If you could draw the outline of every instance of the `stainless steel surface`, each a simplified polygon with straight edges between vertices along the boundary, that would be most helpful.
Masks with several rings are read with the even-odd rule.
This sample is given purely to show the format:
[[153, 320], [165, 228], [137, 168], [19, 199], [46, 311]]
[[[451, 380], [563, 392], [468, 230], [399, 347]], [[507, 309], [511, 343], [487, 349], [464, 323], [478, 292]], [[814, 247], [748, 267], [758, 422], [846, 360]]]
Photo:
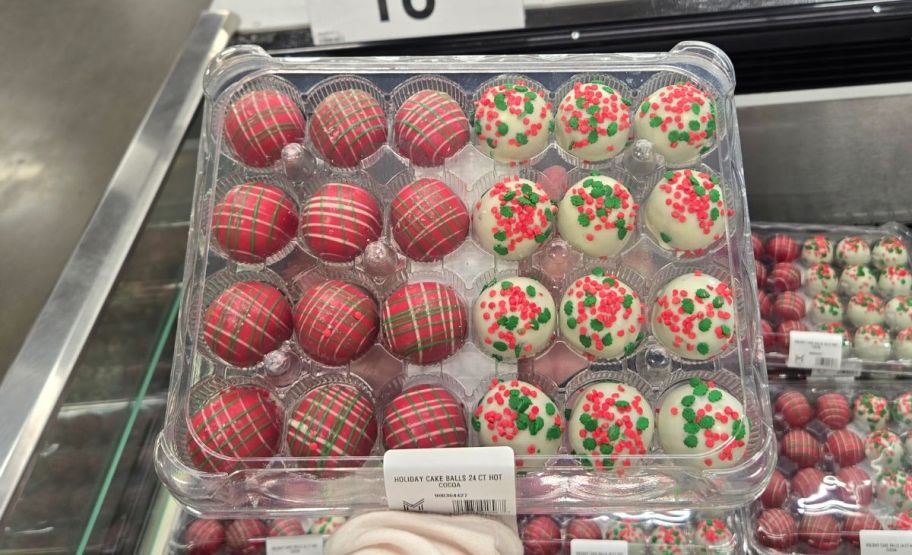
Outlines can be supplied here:
[[909, 180], [912, 170], [912, 129], [908, 114], [912, 113], [912, 82], [740, 96], [736, 99], [741, 135], [749, 206], [752, 220], [863, 224], [891, 221], [912, 222], [912, 185]]
[[163, 179], [201, 98], [202, 75], [208, 60], [226, 45], [237, 24], [235, 17], [225, 13], [206, 13], [201, 16], [177, 62], [145, 118], [52, 293], [0, 387], [0, 514], [4, 513], [28, 464], [34, 449], [103, 306]]

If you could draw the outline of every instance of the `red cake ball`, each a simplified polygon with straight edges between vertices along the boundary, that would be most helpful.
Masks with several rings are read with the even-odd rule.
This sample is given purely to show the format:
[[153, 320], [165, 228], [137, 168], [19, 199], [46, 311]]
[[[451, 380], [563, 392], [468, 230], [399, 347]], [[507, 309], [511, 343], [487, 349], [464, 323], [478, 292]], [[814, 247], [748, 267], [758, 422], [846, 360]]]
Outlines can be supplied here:
[[398, 192], [392, 202], [390, 210], [390, 224], [393, 238], [406, 256], [420, 262], [430, 262], [439, 260], [456, 249], [464, 242], [469, 230], [469, 216], [465, 205], [447, 185], [437, 179], [429, 178], [422, 178], [406, 186]]
[[363, 252], [368, 244], [379, 239], [382, 226], [382, 216], [380, 208], [374, 196], [359, 186], [342, 183], [329, 183], [316, 192], [305, 204], [300, 219], [302, 238], [310, 250], [318, 257], [329, 262], [350, 262]]
[[225, 137], [238, 159], [246, 165], [259, 168], [269, 166], [280, 159], [282, 150], [287, 144], [303, 142], [305, 125], [304, 117], [294, 100], [284, 93], [275, 90], [252, 91], [242, 96], [228, 108], [224, 122]]
[[188, 555], [216, 555], [221, 548], [225, 540], [225, 530], [221, 521], [212, 519], [197, 519], [189, 524], [184, 533], [183, 541]]
[[839, 469], [835, 475], [837, 486], [837, 492], [839, 496], [844, 502], [854, 504], [866, 506], [871, 504], [873, 497], [873, 486], [870, 476], [862, 469], [856, 466], [848, 466]]
[[760, 498], [762, 505], [767, 508], [781, 507], [785, 502], [788, 496], [789, 490], [789, 483], [779, 470], [774, 470], [770, 481]]
[[417, 165], [426, 167], [443, 165], [444, 160], [459, 151], [469, 141], [469, 125], [468, 120], [459, 104], [450, 96], [444, 92], [433, 90], [421, 90], [406, 99], [395, 114], [394, 121], [394, 133], [396, 149], [402, 155]]
[[254, 263], [261, 262], [282, 249], [294, 238], [298, 226], [297, 209], [292, 199], [279, 188], [262, 182], [253, 182], [234, 186], [214, 208], [211, 222], [213, 235], [222, 250], [234, 260], [245, 263]]
[[190, 430], [188, 434], [188, 453], [194, 465], [201, 470], [209, 472], [230, 472], [240, 467], [261, 466], [243, 462], [243, 459], [274, 456], [279, 451], [280, 439], [281, 413], [267, 391], [258, 387], [248, 386], [244, 387], [232, 387], [218, 394], [190, 417]]
[[800, 247], [799, 243], [789, 236], [780, 234], [769, 238], [764, 247], [765, 253], [769, 256], [776, 262], [791, 262], [797, 259], [800, 254]]
[[827, 514], [805, 514], [802, 518], [799, 527], [799, 539], [805, 542], [810, 546], [821, 551], [830, 551], [836, 549], [839, 545], [841, 540], [839, 523], [831, 516]]
[[768, 352], [774, 352], [776, 345], [776, 339], [775, 334], [771, 325], [767, 320], [761, 320], [761, 327], [764, 349]]
[[348, 89], [330, 94], [317, 105], [309, 124], [310, 137], [319, 153], [331, 164], [338, 167], [349, 168], [354, 166], [377, 151], [386, 141], [387, 122], [383, 108], [379, 101], [367, 92], [356, 89]]
[[305, 535], [305, 531], [300, 521], [295, 518], [281, 518], [273, 520], [269, 528], [268, 536], [272, 537], [295, 536]]
[[468, 432], [464, 406], [448, 391], [440, 386], [421, 384], [407, 389], [392, 400], [386, 407], [384, 413], [382, 431], [383, 443], [387, 449], [461, 447], [466, 447]]
[[799, 320], [785, 320], [778, 325], [775, 333], [780, 349], [787, 353], [789, 351], [790, 341], [790, 331], [808, 331], [807, 326]]
[[777, 296], [773, 306], [773, 314], [778, 318], [782, 320], [800, 320], [806, 315], [806, 308], [804, 300], [796, 293], [792, 291], [786, 291]]
[[395, 355], [416, 364], [426, 365], [441, 361], [456, 352], [464, 344], [467, 328], [467, 316], [465, 307], [455, 291], [451, 287], [435, 282], [420, 282], [406, 285], [392, 293], [383, 304], [381, 315], [383, 345]]
[[764, 287], [768, 277], [768, 271], [766, 265], [756, 259], [754, 262], [755, 268], [756, 280], [758, 288], [762, 288]]
[[810, 421], [813, 417], [813, 410], [810, 403], [805, 395], [797, 390], [788, 390], [778, 396], [774, 405], [775, 411], [782, 415], [786, 422], [792, 427], [802, 427]]
[[850, 466], [858, 463], [865, 459], [864, 442], [857, 434], [846, 429], [842, 429], [832, 432], [828, 437], [826, 443], [829, 450], [836, 464], [843, 466]]
[[269, 533], [269, 529], [264, 522], [258, 519], [239, 519], [230, 522], [226, 528], [226, 544], [228, 551], [231, 555], [258, 555], [266, 553], [266, 549], [265, 540]]
[[525, 555], [556, 555], [561, 549], [562, 545], [560, 528], [557, 522], [552, 518], [548, 516], [536, 516], [525, 523], [522, 530], [521, 537], [523, 544]]
[[816, 418], [832, 429], [842, 429], [848, 424], [851, 419], [849, 403], [845, 396], [841, 394], [833, 392], [822, 394], [816, 401]]
[[810, 467], [817, 463], [822, 458], [822, 447], [819, 441], [810, 434], [802, 429], [796, 429], [788, 432], [782, 439], [782, 443], [781, 448], [782, 454], [790, 459], [800, 467]]
[[756, 531], [758, 541], [763, 545], [771, 548], [784, 550], [793, 546], [797, 541], [797, 529], [796, 524], [792, 516], [787, 512], [781, 508], [765, 509], [758, 517], [756, 521]]
[[772, 299], [766, 292], [762, 291], [758, 291], [758, 302], [760, 310], [761, 317], [768, 320], [772, 317]]
[[821, 488], [826, 474], [818, 468], [812, 467], [800, 468], [794, 475], [791, 480], [791, 491], [800, 498], [806, 498], [815, 497], [822, 493]]
[[362, 288], [339, 280], [329, 280], [313, 286], [305, 291], [295, 309], [294, 319], [297, 339], [304, 351], [315, 360], [321, 363], [336, 366], [348, 363], [362, 355], [374, 344], [379, 328], [378, 307], [373, 298]]
[[850, 512], [845, 518], [842, 529], [844, 539], [857, 547], [860, 545], [860, 536], [859, 532], [863, 530], [882, 530], [882, 525], [878, 519], [871, 513], [867, 511]]
[[766, 288], [775, 293], [780, 293], [786, 291], [796, 291], [801, 285], [801, 273], [797, 266], [793, 263], [787, 262], [782, 262], [774, 265], [766, 278], [765, 282]]
[[341, 457], [363, 457], [369, 455], [377, 438], [377, 427], [374, 415], [374, 404], [366, 393], [351, 385], [339, 383], [330, 383], [311, 389], [300, 399], [288, 420], [286, 439], [291, 457], [320, 457], [322, 460], [305, 463], [306, 466], [328, 467], [340, 466], [334, 459]]
[[759, 260], [763, 258], [764, 254], [764, 250], [763, 243], [760, 237], [756, 234], [752, 232], [751, 238], [751, 242], [753, 254], [755, 260]]
[[567, 523], [565, 533], [565, 540], [568, 546], [573, 539], [599, 540], [603, 538], [602, 532], [598, 524], [595, 520], [587, 518], [574, 518]]
[[290, 305], [281, 291], [265, 283], [252, 281], [234, 283], [227, 288], [207, 307], [204, 317], [203, 338], [212, 353], [234, 366], [245, 367], [257, 364], [270, 352], [276, 349], [291, 336], [293, 325]]

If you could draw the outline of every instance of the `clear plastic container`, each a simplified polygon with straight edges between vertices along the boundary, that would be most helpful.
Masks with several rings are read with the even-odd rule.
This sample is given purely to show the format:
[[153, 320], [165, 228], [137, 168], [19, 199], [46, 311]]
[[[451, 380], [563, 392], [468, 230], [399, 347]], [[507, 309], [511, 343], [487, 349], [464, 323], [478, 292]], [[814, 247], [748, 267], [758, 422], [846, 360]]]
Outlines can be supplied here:
[[[318, 511], [385, 506], [381, 461], [385, 445], [408, 446], [394, 439], [427, 418], [395, 419], [396, 399], [405, 388], [429, 387], [448, 402], [446, 444], [478, 446], [515, 441], [519, 509], [530, 513], [739, 506], [759, 495], [769, 475], [773, 441], [760, 335], [730, 62], [720, 50], [704, 43], [683, 43], [666, 53], [602, 55], [485, 56], [442, 58], [275, 59], [252, 47], [229, 48], [212, 63], [207, 75], [204, 131], [167, 418], [155, 452], [158, 473], [179, 501], [205, 514], [250, 514], [274, 510]], [[572, 412], [581, 393], [597, 382], [622, 383], [639, 391], [638, 418], [624, 420], [639, 445], [602, 446], [617, 439], [616, 430], [575, 449], [570, 437], [609, 428]], [[455, 129], [401, 141], [416, 125], [394, 115], [407, 105], [444, 106]], [[679, 401], [683, 392], [707, 396], [719, 419], [678, 416], [648, 435], [660, 418], [649, 408]], [[559, 145], [546, 120], [569, 90], [572, 105], [557, 116], [568, 149]], [[408, 221], [420, 183], [422, 200], [429, 196], [446, 209]], [[661, 307], [654, 303], [668, 283], [694, 271], [688, 300], [669, 289]], [[598, 259], [585, 253], [589, 225], [612, 254]], [[655, 215], [630, 216], [655, 193]], [[595, 155], [581, 147], [626, 134]], [[677, 84], [656, 106], [643, 100], [669, 84]], [[338, 420], [325, 407], [344, 398], [346, 418]], [[485, 394], [499, 379], [516, 394]], [[561, 233], [560, 201], [571, 215]], [[421, 242], [425, 228], [438, 240]]]

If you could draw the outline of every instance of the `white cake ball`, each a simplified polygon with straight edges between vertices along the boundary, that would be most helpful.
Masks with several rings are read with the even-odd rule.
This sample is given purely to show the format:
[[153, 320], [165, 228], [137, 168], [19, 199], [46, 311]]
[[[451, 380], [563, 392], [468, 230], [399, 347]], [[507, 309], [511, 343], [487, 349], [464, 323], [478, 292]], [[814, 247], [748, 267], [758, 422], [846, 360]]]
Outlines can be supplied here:
[[872, 249], [872, 264], [877, 268], [883, 269], [889, 267], [898, 267], [905, 266], [909, 260], [907, 249], [899, 237], [892, 236], [883, 238], [875, 242]]
[[815, 235], [805, 240], [802, 246], [801, 257], [808, 265], [819, 263], [832, 263], [834, 255], [834, 248], [832, 242], [823, 235]]
[[846, 314], [851, 323], [856, 327], [871, 324], [882, 324], [885, 318], [883, 301], [878, 297], [870, 293], [858, 292], [849, 299], [846, 310]]
[[809, 295], [815, 295], [819, 293], [823, 293], [836, 292], [838, 288], [838, 274], [831, 264], [822, 263], [810, 265], [804, 278], [805, 290]]
[[634, 119], [636, 138], [648, 140], [665, 159], [668, 164], [677, 165], [695, 160], [708, 149], [715, 136], [716, 130], [716, 117], [715, 106], [709, 96], [690, 83], [684, 83], [666, 86], [647, 97], [637, 110]]
[[819, 293], [812, 299], [809, 316], [812, 321], [817, 324], [823, 324], [842, 321], [844, 311], [842, 303], [839, 297], [836, 293]]
[[733, 335], [734, 316], [733, 295], [730, 286], [711, 276], [698, 271], [680, 276], [667, 283], [659, 293], [653, 304], [651, 315], [654, 335], [663, 346], [678, 356], [688, 359], [703, 360], [713, 357], [723, 351], [730, 342]]
[[878, 290], [886, 297], [912, 294], [912, 274], [906, 267], [888, 267], [880, 271], [878, 279]]
[[473, 321], [476, 343], [481, 350], [499, 360], [512, 361], [533, 357], [545, 349], [550, 343], [555, 326], [556, 311], [553, 299], [545, 286], [533, 279], [521, 277], [510, 277], [497, 280], [482, 291], [473, 306]]
[[651, 448], [654, 429], [654, 410], [640, 391], [630, 385], [609, 381], [604, 381], [588, 386], [578, 397], [571, 413], [568, 428], [571, 450], [577, 455], [581, 456], [584, 464], [600, 469], [622, 470], [637, 461], [629, 457], [647, 454]]
[[863, 239], [859, 237], [846, 237], [837, 244], [835, 258], [836, 262], [843, 266], [856, 265], [865, 265], [869, 263], [871, 258], [871, 251], [867, 242]]
[[473, 212], [473, 235], [483, 249], [505, 260], [520, 260], [534, 253], [551, 235], [554, 217], [557, 210], [541, 186], [535, 182], [515, 176], [509, 176], [498, 182], [485, 192], [475, 206]]
[[561, 317], [560, 326], [562, 335], [573, 348], [597, 359], [615, 359], [632, 353], [644, 336], [645, 312], [638, 295], [630, 286], [611, 275], [605, 275], [601, 269], [596, 269], [594, 273], [577, 279], [569, 286], [560, 302]]
[[891, 345], [889, 336], [881, 325], [877, 324], [871, 324], [860, 327], [856, 331], [854, 337], [854, 352], [860, 359], [879, 362], [887, 360], [891, 352]]
[[726, 205], [719, 179], [706, 173], [686, 169], [675, 171], [668, 171], [651, 192], [646, 202], [645, 215], [646, 226], [661, 247], [678, 251], [700, 253], [708, 247], [723, 238], [725, 234], [727, 218], [733, 213]]
[[819, 326], [818, 330], [824, 332], [842, 335], [842, 358], [844, 359], [850, 356], [852, 348], [852, 339], [846, 327], [840, 322], [831, 322], [820, 326]]
[[631, 238], [636, 220], [638, 206], [627, 188], [619, 182], [609, 177], [600, 175], [593, 175], [579, 181], [568, 189], [561, 201], [557, 215], [557, 226], [561, 237], [578, 250], [592, 257], [610, 257], [618, 255]]
[[547, 147], [554, 124], [551, 106], [543, 92], [523, 81], [519, 80], [514, 83], [501, 84], [487, 88], [476, 102], [473, 120], [474, 141], [480, 150], [495, 160], [507, 162], [518, 162], [527, 160], [537, 155]]
[[896, 331], [912, 326], [912, 297], [902, 296], [898, 296], [888, 301], [885, 308], [885, 322], [890, 329]]
[[889, 469], [898, 469], [902, 468], [904, 453], [903, 443], [900, 437], [892, 431], [886, 430], [876, 430], [868, 434], [865, 440], [865, 453], [866, 457], [871, 463], [873, 467], [881, 471]]
[[875, 275], [867, 266], [861, 265], [852, 265], [844, 268], [839, 280], [839, 290], [846, 295], [853, 295], [859, 292], [873, 292], [877, 282]]
[[900, 360], [912, 360], [912, 327], [908, 327], [897, 333], [894, 343], [896, 358]]
[[630, 118], [630, 107], [631, 101], [616, 90], [603, 82], [593, 81], [589, 82], [575, 82], [572, 88], [558, 105], [556, 112], [555, 131], [555, 138], [558, 145], [571, 154], [586, 162], [597, 162], [613, 158], [620, 154], [632, 139], [632, 130]]

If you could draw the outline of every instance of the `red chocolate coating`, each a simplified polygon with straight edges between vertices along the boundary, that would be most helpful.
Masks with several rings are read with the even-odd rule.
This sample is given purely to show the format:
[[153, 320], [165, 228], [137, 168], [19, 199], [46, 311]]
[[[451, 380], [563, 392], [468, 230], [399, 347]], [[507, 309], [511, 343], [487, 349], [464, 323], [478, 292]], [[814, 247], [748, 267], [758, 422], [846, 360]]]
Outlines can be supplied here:
[[763, 338], [764, 349], [768, 352], [772, 352], [775, 350], [776, 342], [776, 338], [771, 325], [767, 320], [761, 320], [762, 340]]
[[857, 547], [860, 545], [860, 536], [859, 532], [862, 530], [882, 530], [882, 524], [874, 515], [867, 511], [849, 513], [845, 518], [842, 529], [844, 539]]
[[800, 247], [799, 243], [789, 236], [780, 234], [769, 238], [764, 247], [765, 253], [769, 256], [776, 262], [791, 262], [797, 259], [800, 254]]
[[764, 250], [763, 243], [760, 237], [756, 234], [752, 232], [751, 238], [751, 242], [753, 254], [755, 260], [759, 260], [763, 258], [764, 254]]
[[774, 264], [765, 281], [766, 288], [772, 292], [777, 293], [788, 291], [796, 291], [801, 285], [801, 273], [798, 267], [794, 263], [788, 262]]
[[817, 463], [822, 457], [822, 447], [820, 442], [809, 433], [801, 429], [790, 430], [782, 439], [781, 446], [782, 454], [790, 459], [800, 467], [810, 467]]
[[773, 314], [781, 320], [799, 320], [805, 316], [806, 312], [806, 308], [804, 300], [796, 293], [792, 291], [787, 291], [778, 295], [775, 300], [773, 306]]
[[790, 331], [807, 331], [808, 329], [806, 325], [799, 320], [786, 320], [779, 324], [776, 329], [776, 336], [780, 349], [787, 353], [789, 349], [790, 341]]
[[300, 220], [302, 238], [308, 247], [315, 255], [328, 262], [350, 262], [363, 252], [368, 244], [379, 239], [382, 226], [382, 216], [380, 208], [374, 196], [362, 188], [354, 185], [339, 183], [329, 183], [316, 192], [304, 205]]
[[291, 455], [295, 457], [321, 457], [322, 460], [306, 464], [321, 467], [341, 466], [334, 459], [342, 457], [363, 457], [370, 454], [377, 437], [377, 426], [374, 417], [374, 406], [368, 395], [351, 385], [332, 383], [317, 387], [307, 392], [297, 405], [288, 420], [286, 439]]
[[321, 101], [315, 110], [309, 126], [310, 136], [317, 151], [334, 166], [347, 168], [356, 166], [360, 162], [375, 152], [385, 143], [387, 123], [383, 108], [379, 101], [365, 91], [354, 89], [348, 89], [331, 94]]
[[290, 305], [281, 291], [265, 283], [249, 281], [235, 283], [226, 288], [206, 309], [203, 322], [203, 338], [211, 352], [230, 364], [241, 367], [253, 366], [258, 363], [270, 352], [276, 349], [285, 341], [290, 338], [293, 325]]
[[268, 535], [271, 537], [292, 536], [298, 536], [303, 535], [306, 533], [300, 521], [296, 518], [280, 518], [272, 521], [270, 526]]
[[216, 555], [221, 548], [225, 540], [225, 530], [220, 520], [210, 519], [197, 519], [190, 523], [187, 527], [184, 533], [183, 540], [188, 555]]
[[785, 502], [788, 496], [789, 490], [789, 483], [779, 470], [774, 470], [770, 481], [761, 496], [760, 500], [764, 508], [770, 508], [781, 507]]
[[798, 390], [788, 390], [779, 395], [776, 400], [774, 406], [775, 411], [781, 414], [785, 420], [793, 428], [802, 427], [810, 421], [813, 417], [813, 410], [806, 396]]
[[294, 320], [298, 342], [307, 354], [319, 362], [335, 366], [345, 364], [364, 354], [373, 344], [379, 330], [378, 307], [373, 298], [360, 287], [337, 280], [329, 280], [312, 287], [305, 291], [295, 309]]
[[223, 251], [234, 260], [245, 263], [254, 263], [261, 262], [282, 249], [295, 237], [298, 224], [297, 209], [292, 199], [277, 187], [261, 182], [253, 182], [234, 186], [214, 208], [211, 222], [213, 235]]
[[760, 261], [756, 260], [754, 262], [755, 268], [756, 280], [758, 288], [763, 288], [767, 280], [768, 276], [768, 271], [766, 265]]
[[523, 543], [525, 555], [556, 555], [562, 547], [560, 527], [554, 519], [548, 516], [536, 516], [528, 521], [522, 529], [521, 538]]
[[596, 521], [588, 518], [574, 518], [566, 525], [565, 536], [565, 540], [568, 546], [573, 539], [581, 539], [598, 540], [603, 538], [603, 534]]
[[427, 262], [439, 260], [453, 251], [463, 243], [469, 231], [469, 216], [465, 205], [447, 185], [437, 179], [429, 178], [422, 178], [406, 186], [398, 192], [391, 205], [390, 212], [390, 223], [393, 237], [406, 256], [416, 261]]
[[816, 401], [816, 418], [832, 429], [842, 429], [848, 424], [851, 419], [850, 409], [848, 400], [842, 395], [834, 392], [822, 394]]
[[438, 386], [422, 384], [408, 389], [393, 399], [385, 408], [382, 429], [383, 443], [387, 449], [417, 448], [466, 447], [468, 432], [464, 406], [447, 390]]
[[864, 506], [870, 505], [873, 498], [873, 487], [871, 478], [864, 470], [856, 466], [848, 466], [839, 469], [835, 475], [837, 482], [837, 492], [840, 498], [847, 503], [856, 504]]
[[[232, 387], [222, 392], [191, 416], [188, 437], [188, 453], [194, 465], [201, 470], [209, 472], [230, 472], [241, 467], [262, 466], [242, 462], [245, 458], [270, 457], [278, 452], [280, 444], [280, 430], [282, 417], [279, 409], [264, 388], [251, 387]], [[231, 459], [213, 456], [210, 451]]]
[[802, 518], [799, 527], [799, 538], [812, 547], [821, 551], [830, 551], [836, 549], [841, 541], [839, 523], [831, 516], [827, 514], [805, 514]]
[[762, 291], [758, 291], [758, 302], [760, 310], [761, 317], [768, 320], [772, 318], [772, 299], [766, 292]]
[[764, 510], [756, 520], [757, 534], [757, 538], [762, 545], [776, 549], [786, 549], [797, 543], [797, 529], [795, 521], [791, 515], [783, 509], [777, 508]]
[[467, 330], [467, 319], [466, 310], [455, 291], [450, 287], [434, 282], [420, 282], [406, 285], [392, 293], [383, 304], [381, 315], [383, 344], [395, 355], [417, 364], [430, 364], [441, 361], [456, 352], [464, 342]]
[[469, 141], [469, 124], [467, 118], [459, 104], [446, 93], [433, 90], [421, 90], [406, 99], [397, 111], [394, 118], [394, 136], [397, 151], [417, 165], [425, 167], [438, 166], [462, 148]]
[[828, 436], [826, 443], [829, 450], [835, 462], [841, 466], [850, 466], [858, 463], [865, 459], [864, 446], [864, 441], [856, 434], [846, 429], [841, 429], [833, 432]]
[[791, 491], [800, 498], [807, 498], [818, 495], [821, 491], [821, 487], [826, 474], [818, 468], [812, 467], [802, 468], [795, 473], [791, 480]]
[[265, 554], [265, 540], [269, 533], [269, 529], [264, 522], [258, 519], [239, 519], [230, 522], [226, 528], [226, 546], [230, 555], [256, 555]]
[[294, 100], [285, 94], [275, 90], [252, 91], [244, 95], [228, 108], [224, 122], [225, 137], [238, 159], [244, 164], [254, 167], [267, 167], [281, 158], [281, 151], [287, 144], [303, 142], [305, 123], [304, 117]]

